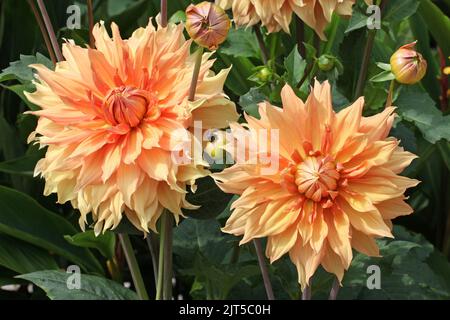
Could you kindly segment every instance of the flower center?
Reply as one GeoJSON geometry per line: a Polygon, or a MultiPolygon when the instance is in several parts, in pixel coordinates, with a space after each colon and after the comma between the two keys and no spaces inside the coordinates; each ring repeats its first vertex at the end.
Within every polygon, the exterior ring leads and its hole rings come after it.
{"type": "Polygon", "coordinates": [[[324,197],[328,197],[331,193],[337,189],[338,183],[340,176],[335,164],[330,158],[325,157],[309,157],[304,161],[297,165],[294,175],[298,191],[306,197],[316,202],[320,202],[324,197]]]}
{"type": "Polygon", "coordinates": [[[103,102],[103,110],[106,120],[113,125],[125,124],[131,127],[137,127],[145,117],[159,117],[159,110],[156,103],[156,99],[147,91],[127,86],[123,86],[121,87],[110,90],[103,102]]]}

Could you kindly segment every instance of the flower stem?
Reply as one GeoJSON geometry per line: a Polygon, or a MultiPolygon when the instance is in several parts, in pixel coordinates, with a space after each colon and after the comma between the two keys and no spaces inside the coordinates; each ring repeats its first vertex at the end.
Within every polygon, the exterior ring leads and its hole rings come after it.
{"type": "Polygon", "coordinates": [[[166,235],[166,228],[165,228],[167,216],[166,216],[165,212],[162,213],[160,224],[161,224],[160,237],[159,243],[160,243],[159,251],[158,270],[157,286],[156,291],[156,300],[162,300],[163,298],[164,273],[164,246],[166,235]]]}
{"type": "Polygon", "coordinates": [[[389,91],[386,102],[385,107],[386,108],[390,107],[392,105],[394,92],[395,86],[395,79],[391,80],[389,90],[389,91]]]}
{"type": "MultiPolygon", "coordinates": [[[[359,97],[363,95],[369,65],[375,38],[376,34],[376,29],[371,29],[368,33],[366,45],[364,50],[362,63],[361,65],[355,92],[354,99],[355,101],[359,97]]],[[[389,0],[381,0],[380,5],[380,9],[382,15],[389,0]]]]}
{"type": "Polygon", "coordinates": [[[311,300],[311,287],[309,286],[305,288],[302,293],[302,300],[311,300]]]}
{"type": "Polygon", "coordinates": [[[151,256],[152,260],[152,264],[154,276],[155,283],[157,283],[158,279],[158,265],[157,248],[154,243],[155,238],[153,234],[150,232],[147,237],[146,240],[151,256]]]}
{"type": "Polygon", "coordinates": [[[296,15],[295,14],[296,20],[296,36],[297,44],[299,52],[303,59],[306,59],[306,50],[304,45],[305,37],[305,26],[303,21],[296,15]]]}
{"type": "Polygon", "coordinates": [[[161,25],[162,27],[166,27],[168,23],[168,15],[167,4],[167,0],[161,0],[161,25]]]}
{"type": "Polygon", "coordinates": [[[340,284],[338,279],[336,277],[333,282],[331,290],[329,296],[329,300],[336,300],[340,289],[340,284]]]}
{"type": "Polygon", "coordinates": [[[88,10],[87,8],[88,13],[89,27],[89,44],[91,48],[94,48],[95,46],[95,42],[92,31],[93,31],[94,25],[94,15],[93,4],[92,0],[87,0],[87,4],[88,10]]]}
{"type": "Polygon", "coordinates": [[[172,300],[172,284],[173,270],[172,265],[173,231],[173,215],[167,211],[166,214],[165,224],[165,228],[164,255],[164,277],[163,300],[172,300]]]}
{"type": "Polygon", "coordinates": [[[265,65],[267,65],[269,60],[269,53],[264,41],[264,39],[261,32],[260,27],[261,26],[257,25],[253,27],[258,43],[261,53],[262,60],[265,65]]]}
{"type": "Polygon", "coordinates": [[[196,53],[196,57],[194,69],[190,88],[189,95],[189,101],[194,101],[197,87],[198,80],[200,72],[203,55],[203,51],[204,51],[203,47],[200,47],[197,51],[196,53]]]}
{"type": "Polygon", "coordinates": [[[149,300],[149,299],[138,263],[135,256],[131,243],[129,236],[126,234],[119,234],[119,238],[131,273],[134,285],[136,289],[137,293],[141,300],[149,300]]]}
{"type": "Polygon", "coordinates": [[[34,0],[27,0],[30,7],[34,15],[40,29],[42,35],[49,54],[52,61],[55,66],[57,61],[57,60],[54,52],[52,48],[50,39],[47,32],[43,21],[41,16],[40,15],[38,10],[34,3],[34,0]]]}
{"type": "Polygon", "coordinates": [[[57,61],[63,61],[64,59],[61,52],[56,36],[47,11],[45,5],[42,0],[37,0],[38,5],[43,18],[44,23],[54,51],[57,59],[57,61]]]}
{"type": "Polygon", "coordinates": [[[356,88],[354,98],[355,99],[363,95],[369,64],[372,51],[374,43],[376,33],[375,29],[371,30],[370,29],[367,39],[366,45],[364,51],[362,63],[361,65],[356,88]]]}
{"type": "Polygon", "coordinates": [[[253,241],[258,259],[258,261],[263,279],[264,284],[268,300],[275,300],[275,299],[272,287],[267,266],[262,248],[262,245],[260,239],[254,239],[253,241]]]}

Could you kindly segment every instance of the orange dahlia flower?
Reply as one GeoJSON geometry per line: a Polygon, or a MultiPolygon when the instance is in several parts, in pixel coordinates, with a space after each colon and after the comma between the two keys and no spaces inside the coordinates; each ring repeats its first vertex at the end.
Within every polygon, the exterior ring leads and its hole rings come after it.
{"type": "Polygon", "coordinates": [[[293,13],[295,13],[323,39],[325,39],[324,30],[326,26],[331,20],[333,12],[343,16],[351,16],[352,12],[352,7],[356,0],[329,0],[325,1],[321,0],[216,0],[216,3],[225,9],[232,9],[235,23],[240,26],[251,26],[260,23],[267,28],[269,33],[280,31],[282,29],[289,34],[289,26],[291,22],[293,13]]]}
{"type": "MultiPolygon", "coordinates": [[[[268,237],[266,253],[272,263],[287,253],[297,268],[299,281],[303,288],[309,285],[310,278],[320,264],[341,281],[352,260],[352,248],[370,256],[380,256],[374,237],[391,237],[392,219],[412,212],[411,208],[405,201],[404,191],[408,188],[417,185],[418,181],[398,175],[416,156],[400,148],[398,140],[388,136],[394,120],[394,107],[389,107],[381,113],[371,117],[362,117],[364,99],[360,98],[352,105],[338,113],[333,112],[329,82],[321,84],[316,82],[312,92],[304,104],[287,85],[282,91],[283,110],[264,102],[259,107],[261,120],[246,115],[247,125],[231,124],[232,132],[236,139],[240,139],[238,135],[248,127],[252,133],[249,139],[255,139],[257,130],[279,131],[278,169],[272,172],[262,170],[274,165],[261,161],[243,161],[213,176],[223,191],[241,195],[232,205],[233,212],[222,231],[243,237],[241,245],[255,238],[268,237]]],[[[265,150],[253,148],[260,154],[265,150]]],[[[246,155],[250,154],[250,150],[244,148],[246,155]]],[[[269,145],[277,142],[269,139],[269,145]]],[[[246,146],[258,144],[254,141],[246,146]]]]}
{"type": "Polygon", "coordinates": [[[181,208],[195,208],[185,200],[186,186],[194,184],[196,179],[209,174],[200,161],[185,165],[176,165],[171,156],[185,136],[181,133],[189,134],[188,128],[194,120],[202,121],[204,128],[226,127],[229,121],[238,119],[235,106],[222,92],[228,70],[224,70],[215,76],[210,70],[214,61],[209,60],[210,54],[204,54],[197,90],[196,100],[190,103],[188,97],[195,60],[190,54],[191,41],[186,41],[183,35],[183,25],[172,25],[155,28],[150,21],[148,25],[135,31],[129,39],[122,39],[117,25],[112,24],[112,39],[101,22],[93,30],[96,48],[83,48],[70,41],[63,45],[63,53],[66,60],[57,64],[55,72],[42,65],[31,65],[37,72],[36,92],[26,94],[29,100],[42,109],[31,113],[40,117],[36,130],[29,138],[48,148],[45,157],[38,162],[34,173],[46,179],[45,194],[57,193],[59,203],[69,202],[81,212],[80,225],[84,229],[88,213],[92,212],[96,233],[118,226],[124,213],[137,228],[145,232],[156,229],[156,223],[164,208],[172,212],[177,220],[182,213],[181,208]],[[174,138],[175,133],[182,138],[174,138]]]}

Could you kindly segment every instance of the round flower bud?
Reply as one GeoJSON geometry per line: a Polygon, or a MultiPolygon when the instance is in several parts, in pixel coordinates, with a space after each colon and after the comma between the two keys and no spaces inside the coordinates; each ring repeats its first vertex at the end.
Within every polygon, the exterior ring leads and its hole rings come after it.
{"type": "Polygon", "coordinates": [[[186,29],[190,36],[197,44],[210,50],[214,50],[218,48],[219,45],[225,41],[231,26],[231,21],[225,11],[221,7],[210,2],[205,1],[196,5],[191,4],[186,10],[186,29]]]}
{"type": "Polygon", "coordinates": [[[318,59],[317,64],[318,62],[318,66],[321,71],[329,71],[333,69],[335,65],[335,58],[332,56],[328,55],[324,54],[326,55],[321,55],[318,59]]]}
{"type": "Polygon", "coordinates": [[[415,50],[415,46],[417,41],[408,44],[403,46],[398,49],[391,57],[390,62],[391,66],[391,70],[394,75],[396,80],[400,83],[405,84],[414,84],[420,81],[424,76],[426,72],[427,68],[427,63],[423,56],[415,50]]]}

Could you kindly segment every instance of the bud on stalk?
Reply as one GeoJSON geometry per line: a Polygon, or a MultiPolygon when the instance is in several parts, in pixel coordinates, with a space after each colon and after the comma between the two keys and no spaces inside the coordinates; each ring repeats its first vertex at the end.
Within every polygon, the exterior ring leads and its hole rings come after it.
{"type": "Polygon", "coordinates": [[[408,44],[403,46],[398,49],[391,57],[390,62],[391,66],[391,70],[394,75],[396,80],[400,83],[405,84],[414,84],[420,81],[424,76],[426,72],[427,68],[427,63],[423,56],[415,50],[415,46],[417,41],[408,44]]]}
{"type": "Polygon", "coordinates": [[[186,29],[190,36],[197,44],[210,50],[216,50],[220,44],[225,41],[229,30],[231,26],[231,22],[225,11],[219,6],[209,2],[205,1],[196,5],[191,4],[186,10],[186,29]]]}

